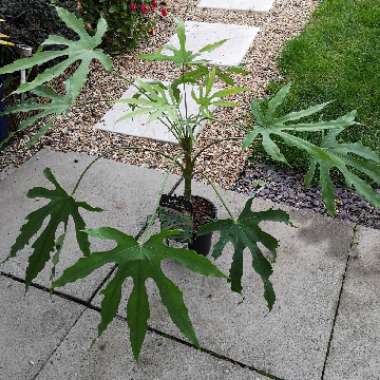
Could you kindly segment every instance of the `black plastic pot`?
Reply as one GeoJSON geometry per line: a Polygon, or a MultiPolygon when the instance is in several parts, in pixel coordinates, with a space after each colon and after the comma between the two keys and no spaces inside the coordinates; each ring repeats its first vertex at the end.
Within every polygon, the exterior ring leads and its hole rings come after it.
{"type": "Polygon", "coordinates": [[[209,254],[211,248],[212,242],[212,233],[208,233],[210,234],[200,236],[194,235],[192,241],[188,243],[188,248],[193,250],[197,252],[197,253],[201,255],[206,256],[209,254]]]}
{"type": "MultiPolygon", "coordinates": [[[[184,215],[191,215],[194,219],[194,212],[192,204],[184,199],[185,198],[181,196],[171,195],[167,195],[165,194],[161,196],[160,202],[160,206],[168,210],[173,210],[173,212],[177,214],[180,213],[184,215]]],[[[206,235],[198,236],[197,234],[197,230],[200,226],[200,225],[193,227],[193,233],[192,233],[190,241],[187,240],[187,244],[189,249],[195,250],[199,254],[205,256],[209,254],[211,248],[212,240],[212,233],[206,235]]],[[[209,221],[215,220],[217,216],[217,210],[215,206],[212,202],[205,198],[197,196],[193,196],[193,199],[197,201],[201,201],[208,204],[209,212],[207,216],[209,219],[209,221]]],[[[181,226],[177,224],[172,227],[181,228],[181,226]]]]}

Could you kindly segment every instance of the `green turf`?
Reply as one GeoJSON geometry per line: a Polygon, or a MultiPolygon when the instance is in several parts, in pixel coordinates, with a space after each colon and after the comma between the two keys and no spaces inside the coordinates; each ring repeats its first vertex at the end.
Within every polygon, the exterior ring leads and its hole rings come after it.
{"type": "MultiPolygon", "coordinates": [[[[342,137],[347,141],[354,141],[358,140],[380,153],[380,0],[324,0],[314,13],[311,20],[301,35],[288,42],[281,54],[279,61],[279,68],[286,82],[292,82],[291,93],[283,111],[287,111],[305,108],[310,105],[331,100],[335,101],[322,116],[334,118],[354,109],[358,110],[358,120],[363,124],[350,128],[342,137]]],[[[304,165],[304,159],[298,152],[288,148],[286,154],[292,165],[304,165]]],[[[269,93],[274,92],[284,83],[271,83],[268,88],[269,93]]]]}

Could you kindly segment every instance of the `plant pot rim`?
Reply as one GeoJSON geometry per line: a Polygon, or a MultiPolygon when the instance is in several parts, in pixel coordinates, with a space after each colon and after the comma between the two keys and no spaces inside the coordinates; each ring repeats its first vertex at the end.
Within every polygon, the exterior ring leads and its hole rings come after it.
{"type": "MultiPolygon", "coordinates": [[[[168,193],[165,193],[161,195],[160,200],[160,204],[161,206],[161,201],[163,197],[173,198],[175,199],[179,199],[190,206],[188,211],[193,212],[192,205],[193,204],[189,201],[185,200],[183,195],[180,195],[168,193]]],[[[192,198],[197,198],[202,199],[209,203],[212,209],[213,214],[212,219],[216,218],[218,209],[217,208],[214,202],[207,198],[199,195],[192,195],[192,198]]]]}

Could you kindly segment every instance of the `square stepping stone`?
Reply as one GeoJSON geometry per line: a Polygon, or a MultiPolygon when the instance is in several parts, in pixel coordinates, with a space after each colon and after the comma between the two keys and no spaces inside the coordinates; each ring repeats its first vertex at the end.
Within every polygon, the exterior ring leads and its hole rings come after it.
{"type": "MultiPolygon", "coordinates": [[[[241,25],[218,23],[209,23],[188,21],[185,22],[187,42],[187,49],[194,52],[199,50],[206,45],[225,39],[228,39],[223,45],[211,52],[202,54],[200,58],[208,60],[212,64],[224,66],[236,66],[241,64],[260,28],[241,25]]],[[[173,35],[168,44],[178,47],[179,43],[176,35],[173,35]]],[[[165,51],[166,54],[170,54],[170,51],[165,51]]]]}
{"type": "Polygon", "coordinates": [[[98,312],[87,310],[35,380],[125,380],[129,379],[138,380],[172,380],[176,379],[241,380],[269,380],[269,378],[260,375],[254,371],[231,363],[154,333],[147,332],[138,363],[134,362],[128,339],[128,327],[126,321],[120,320],[115,320],[101,337],[97,339],[97,328],[100,318],[98,312]]]}
{"type": "MultiPolygon", "coordinates": [[[[129,105],[116,103],[104,116],[100,122],[95,127],[99,129],[123,134],[133,136],[148,138],[165,142],[177,143],[176,139],[168,129],[168,127],[158,120],[153,121],[149,121],[149,115],[141,115],[125,120],[119,120],[131,111],[129,105]]],[[[198,112],[199,106],[194,100],[191,95],[191,88],[189,85],[186,89],[187,109],[188,115],[195,114],[198,112]]],[[[126,98],[131,98],[138,90],[132,85],[123,95],[121,99],[126,98]]],[[[185,103],[183,99],[181,110],[184,116],[185,114],[185,103]]],[[[196,131],[197,134],[201,131],[201,125],[196,131]]],[[[182,89],[182,94],[184,93],[182,89]]]]}
{"type": "MultiPolygon", "coordinates": [[[[76,195],[78,200],[84,200],[92,205],[105,209],[100,213],[81,212],[89,227],[111,226],[133,234],[137,233],[145,223],[147,215],[153,211],[155,205],[157,194],[162,182],[162,172],[139,167],[131,166],[109,160],[101,159],[89,170],[81,183],[76,195]]],[[[86,154],[54,152],[47,150],[43,150],[0,182],[1,193],[0,202],[0,262],[8,256],[10,249],[19,233],[21,227],[25,222],[25,218],[29,213],[45,204],[45,200],[27,198],[26,194],[29,189],[36,186],[53,187],[42,174],[44,168],[49,167],[53,170],[58,180],[66,190],[72,190],[82,170],[95,158],[86,154]]],[[[60,291],[87,301],[105,278],[112,266],[97,271],[82,281],[59,288],[60,291]]],[[[64,269],[78,260],[82,255],[77,245],[74,230],[70,228],[61,255],[60,263],[57,268],[57,277],[61,274],[64,269]]],[[[24,278],[27,264],[31,249],[27,247],[15,257],[0,267],[0,271],[24,278]]],[[[36,277],[35,282],[44,286],[50,286],[50,266],[36,277]]],[[[97,239],[91,239],[91,247],[93,251],[108,249],[110,243],[97,239]]],[[[167,184],[167,188],[174,184],[177,177],[171,177],[167,184]]]]}
{"type": "MultiPolygon", "coordinates": [[[[277,298],[272,312],[268,312],[263,295],[263,286],[258,276],[252,269],[249,251],[245,253],[243,282],[244,290],[244,301],[238,294],[231,292],[228,283],[220,279],[202,277],[173,262],[164,263],[162,267],[167,276],[182,289],[194,328],[202,347],[236,360],[282,379],[303,380],[320,380],[335,313],[336,304],[353,234],[351,225],[339,223],[321,215],[280,206],[257,198],[252,205],[255,211],[272,208],[280,208],[289,211],[294,226],[277,223],[262,223],[263,229],[280,240],[280,245],[272,279],[277,298]]],[[[170,319],[156,288],[152,283],[147,283],[151,309],[150,325],[158,330],[176,337],[184,338],[170,319]]],[[[235,216],[241,211],[247,199],[244,195],[232,192],[221,192],[235,216]]],[[[195,194],[200,194],[216,203],[219,217],[228,217],[211,189],[205,185],[195,182],[193,188],[195,194]]],[[[228,274],[233,253],[233,249],[229,245],[222,256],[215,263],[223,272],[228,274]]],[[[125,301],[119,311],[121,315],[125,315],[125,301]]],[[[94,298],[94,304],[99,305],[102,297],[94,298]]],[[[216,233],[213,240],[215,244],[218,237],[216,233]]],[[[128,285],[125,290],[128,295],[130,290],[128,285]]]]}
{"type": "Polygon", "coordinates": [[[84,306],[71,302],[55,296],[51,297],[48,292],[31,287],[25,296],[25,285],[0,275],[0,379],[7,380],[27,380],[34,379],[45,363],[68,333],[84,309],[84,306]]]}
{"type": "Polygon", "coordinates": [[[275,0],[201,0],[198,5],[200,7],[207,8],[211,8],[231,10],[252,11],[265,12],[270,10],[275,0]]]}

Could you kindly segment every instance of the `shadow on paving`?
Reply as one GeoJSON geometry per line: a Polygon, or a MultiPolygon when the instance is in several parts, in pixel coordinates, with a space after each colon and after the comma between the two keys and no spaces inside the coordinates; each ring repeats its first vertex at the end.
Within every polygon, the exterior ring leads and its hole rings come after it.
{"type": "MultiPolygon", "coordinates": [[[[156,378],[165,379],[178,378],[182,373],[183,379],[202,378],[210,372],[210,379],[265,379],[251,369],[256,368],[285,380],[320,380],[332,329],[347,256],[350,251],[353,235],[351,226],[310,212],[281,207],[288,210],[296,227],[273,223],[263,224],[265,230],[281,240],[277,263],[274,267],[273,282],[278,297],[272,313],[268,313],[262,297],[262,284],[251,269],[248,253],[245,257],[244,288],[244,302],[221,280],[201,277],[191,273],[175,263],[165,263],[164,271],[183,291],[194,326],[203,348],[211,353],[200,352],[180,342],[182,337],[170,321],[166,311],[159,301],[157,289],[151,283],[147,282],[152,307],[150,325],[160,333],[151,332],[144,347],[141,366],[134,364],[129,353],[128,330],[125,320],[117,320],[106,334],[92,345],[99,317],[98,312],[89,310],[80,318],[85,306],[54,296],[54,304],[50,301],[48,292],[32,288],[27,297],[23,297],[23,286],[10,279],[1,278],[2,286],[1,319],[2,372],[11,374],[9,378],[31,379],[45,365],[37,379],[54,379],[53,372],[61,379],[91,379],[117,378],[122,373],[143,379],[156,378]],[[110,360],[109,368],[104,364],[110,360]]],[[[342,379],[342,364],[352,360],[358,374],[365,374],[371,380],[377,377],[375,338],[365,338],[379,333],[377,293],[374,282],[379,270],[368,263],[364,268],[349,267],[325,373],[325,380],[342,379]],[[349,338],[358,343],[347,345],[349,338]],[[361,355],[355,355],[361,346],[361,355]],[[367,358],[370,364],[363,368],[367,358]]],[[[152,207],[153,198],[152,178],[158,185],[163,176],[160,172],[120,164],[101,159],[87,179],[81,198],[101,207],[111,201],[110,217],[115,227],[123,226],[137,232],[145,221],[146,215],[152,207]],[[119,194],[130,181],[134,181],[139,188],[126,190],[134,201],[127,197],[121,213],[115,206],[122,203],[125,195],[119,194]],[[113,177],[116,186],[108,186],[113,177]]],[[[40,183],[39,173],[45,165],[70,178],[74,160],[83,160],[83,166],[88,160],[85,155],[42,152],[0,183],[1,189],[5,191],[2,206],[12,205],[16,221],[3,218],[2,225],[16,226],[33,207],[19,192],[40,183]]],[[[366,257],[367,252],[374,252],[371,263],[378,261],[377,231],[365,229],[359,247],[360,257],[366,257]]],[[[103,273],[95,283],[80,282],[77,286],[80,292],[67,292],[70,295],[92,294],[107,275],[103,273]]],[[[193,191],[216,202],[221,217],[225,216],[222,207],[210,188],[200,183],[195,183],[193,191]]],[[[238,193],[222,192],[237,214],[247,198],[238,193]]],[[[1,229],[1,240],[4,247],[12,245],[17,231],[1,229]]],[[[232,251],[228,248],[217,264],[227,274],[231,259],[232,251]]],[[[280,206],[258,199],[253,203],[256,210],[280,206]]],[[[25,256],[21,258],[9,274],[21,274],[25,256]]],[[[98,306],[101,298],[97,294],[93,303],[98,306]]],[[[172,176],[169,183],[174,184],[179,177],[172,176]]],[[[41,286],[47,284],[42,276],[41,286]]]]}

